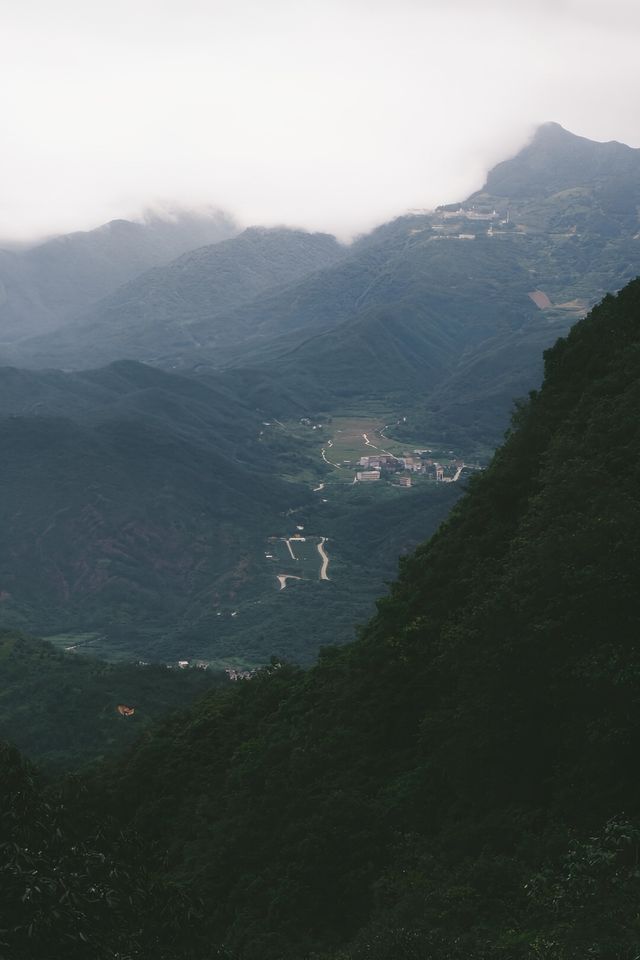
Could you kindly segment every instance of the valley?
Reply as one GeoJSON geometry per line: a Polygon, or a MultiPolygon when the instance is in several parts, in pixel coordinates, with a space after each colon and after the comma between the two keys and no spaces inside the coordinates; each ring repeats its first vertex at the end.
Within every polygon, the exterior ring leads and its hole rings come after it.
{"type": "Polygon", "coordinates": [[[463,0],[132,0],[24,0],[4,3],[1,34],[0,321],[0,960],[640,960],[640,3],[633,0],[502,0],[481,4],[463,0]]]}
{"type": "MultiPolygon", "coordinates": [[[[621,144],[596,144],[547,123],[519,153],[490,170],[483,188],[465,200],[399,217],[346,245],[325,234],[281,227],[238,229],[222,215],[138,227],[117,225],[71,239],[68,245],[87,276],[83,294],[60,313],[39,314],[17,335],[19,299],[7,301],[0,354],[9,365],[0,369],[0,440],[3,444],[0,586],[0,624],[69,639],[70,654],[174,663],[179,660],[237,669],[262,665],[273,655],[309,666],[326,642],[346,643],[371,614],[403,557],[438,528],[468,484],[486,467],[508,424],[514,402],[539,384],[543,352],[608,289],[617,289],[638,270],[640,153],[621,144]],[[117,284],[123,265],[117,242],[141,243],[138,273],[117,284]],[[113,269],[102,285],[91,283],[98,250],[113,259],[113,269]],[[184,251],[190,236],[204,242],[184,251]],[[614,184],[625,182],[625,203],[614,184]]],[[[71,298],[61,243],[21,255],[38,290],[55,289],[54,274],[71,298]]]]}
{"type": "Polygon", "coordinates": [[[0,943],[27,944],[15,960],[43,957],[158,960],[542,960],[637,957],[638,949],[638,617],[640,280],[593,303],[640,271],[640,152],[619,144],[595,144],[547,124],[519,154],[490,170],[484,188],[463,202],[397,218],[346,246],[329,235],[282,227],[238,230],[222,216],[139,230],[126,225],[68,239],[75,267],[48,244],[9,259],[18,279],[0,310],[0,596],[0,733],[43,770],[43,781],[13,748],[0,741],[0,874],[13,899],[0,902],[0,943]],[[140,270],[131,274],[116,240],[121,234],[141,241],[140,270]],[[95,284],[96,251],[106,258],[104,285],[95,284]],[[66,291],[61,303],[44,303],[46,289],[66,291]],[[22,310],[44,299],[21,326],[22,310]],[[204,245],[182,250],[195,235],[204,245]]]}
{"type": "MultiPolygon", "coordinates": [[[[631,958],[637,947],[638,774],[638,653],[639,433],[640,280],[598,306],[545,356],[545,384],[523,407],[510,435],[435,536],[407,556],[394,583],[353,643],[326,645],[309,671],[274,658],[263,671],[229,670],[233,682],[147,733],[127,754],[90,774],[89,799],[78,806],[139,835],[149,862],[175,899],[175,886],[209,908],[178,929],[187,947],[201,942],[203,960],[218,941],[233,958],[353,960],[463,960],[631,958]],[[627,465],[614,476],[611,463],[627,465]]],[[[268,542],[276,564],[302,565],[312,581],[291,581],[281,591],[270,572],[272,598],[285,605],[306,587],[329,592],[339,584],[341,566],[329,515],[324,518],[332,580],[318,581],[317,539],[303,510],[295,513],[285,539],[268,542]]],[[[368,525],[377,511],[395,512],[406,500],[389,484],[336,482],[325,484],[337,507],[344,497],[368,525]]],[[[326,606],[282,624],[286,633],[311,630],[326,606]]],[[[348,441],[355,453],[379,437],[356,421],[348,441]]],[[[352,542],[354,509],[335,524],[343,551],[352,542]]],[[[155,923],[170,927],[154,900],[148,911],[155,923]]],[[[422,490],[450,492],[459,484],[432,482],[422,490]]],[[[424,503],[414,502],[413,523],[424,503]]]]}

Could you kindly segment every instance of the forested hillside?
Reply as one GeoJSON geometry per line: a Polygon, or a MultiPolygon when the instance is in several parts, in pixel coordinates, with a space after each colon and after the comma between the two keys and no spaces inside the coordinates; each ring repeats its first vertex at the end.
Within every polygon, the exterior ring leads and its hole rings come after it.
{"type": "Polygon", "coordinates": [[[226,674],[209,670],[169,668],[159,664],[118,663],[110,664],[56,649],[52,644],[11,631],[0,631],[0,738],[11,741],[31,760],[53,773],[68,772],[132,744],[148,725],[178,708],[184,709],[192,700],[212,687],[228,682],[226,674]]]}
{"type": "MultiPolygon", "coordinates": [[[[406,436],[425,435],[437,440],[499,443],[509,418],[512,400],[540,384],[542,352],[608,291],[618,290],[639,272],[637,199],[640,195],[640,151],[619,143],[597,143],[570,133],[557,124],[543,124],[527,146],[489,172],[485,186],[462,202],[447,204],[432,212],[402,216],[354,242],[345,261],[298,284],[233,312],[234,321],[252,317],[257,330],[259,318],[272,335],[247,340],[222,358],[237,370],[249,364],[261,377],[272,376],[280,386],[295,385],[298,402],[306,395],[316,408],[321,399],[329,409],[379,396],[382,390],[407,417],[406,436]]],[[[220,365],[220,356],[210,359],[204,351],[198,358],[200,364],[220,365]]]]}
{"type": "MultiPolygon", "coordinates": [[[[394,574],[398,557],[434,531],[460,493],[460,484],[424,483],[409,491],[385,482],[376,490],[357,487],[346,470],[320,497],[321,481],[331,469],[321,458],[321,439],[310,427],[292,433],[277,422],[268,425],[240,385],[221,378],[190,379],[132,361],[122,361],[101,369],[71,373],[0,368],[0,435],[2,443],[0,519],[0,624],[44,636],[61,635],[61,643],[104,658],[172,661],[197,658],[223,666],[262,666],[273,654],[308,665],[321,645],[331,640],[352,640],[355,624],[369,618],[374,601],[394,574]],[[283,539],[297,533],[303,525],[309,538],[306,559],[292,560],[283,539]],[[322,582],[316,545],[322,536],[331,538],[329,577],[322,582]],[[300,576],[282,594],[277,574],[300,576]]],[[[261,401],[270,405],[281,396],[276,383],[261,401]]]]}
{"type": "Polygon", "coordinates": [[[214,944],[224,944],[227,956],[252,960],[278,958],[489,960],[596,957],[629,960],[637,955],[640,939],[637,915],[640,808],[636,759],[640,746],[638,618],[640,347],[640,280],[615,297],[608,297],[547,354],[545,384],[519,411],[512,434],[436,535],[404,562],[390,595],[355,644],[327,650],[308,674],[278,663],[151,732],[124,760],[107,765],[92,786],[94,807],[140,835],[147,851],[145,868],[164,884],[175,883],[194,905],[188,921],[166,930],[181,936],[171,957],[210,957],[214,944]]]}
{"type": "Polygon", "coordinates": [[[0,470],[0,545],[0,615],[3,626],[23,628],[42,635],[91,631],[103,641],[91,650],[114,657],[173,660],[205,654],[216,609],[236,602],[261,554],[262,545],[286,511],[311,499],[306,489],[275,476],[274,458],[258,441],[259,417],[227,391],[170,375],[139,364],[126,362],[75,376],[53,371],[37,374],[11,369],[0,370],[0,435],[4,458],[0,470]],[[200,650],[195,649],[192,623],[207,615],[209,626],[200,630],[200,650]]]}
{"type": "Polygon", "coordinates": [[[233,309],[263,296],[270,290],[298,282],[307,275],[341,261],[345,251],[333,236],[283,228],[251,228],[225,242],[210,244],[190,250],[171,262],[142,274],[112,293],[55,334],[36,337],[17,346],[7,354],[18,362],[37,367],[59,366],[81,369],[125,358],[154,362],[170,369],[182,364],[185,355],[196,359],[202,351],[207,357],[216,356],[220,348],[230,343],[238,343],[255,332],[253,324],[229,316],[233,309]]]}

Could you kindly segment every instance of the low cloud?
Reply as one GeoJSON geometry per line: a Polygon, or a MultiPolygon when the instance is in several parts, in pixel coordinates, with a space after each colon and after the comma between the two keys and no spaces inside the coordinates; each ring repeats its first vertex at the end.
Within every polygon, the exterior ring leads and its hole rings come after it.
{"type": "Polygon", "coordinates": [[[42,0],[23,0],[0,40],[3,175],[0,184],[0,234],[18,239],[91,226],[113,217],[134,215],[151,204],[223,207],[246,223],[290,223],[349,236],[405,210],[458,199],[479,186],[489,166],[519,149],[539,122],[553,119],[585,136],[640,144],[638,39],[640,15],[628,0],[510,3],[492,0],[480,6],[469,1],[363,0],[234,1],[170,0],[100,3],[62,0],[53,7],[42,0]]]}

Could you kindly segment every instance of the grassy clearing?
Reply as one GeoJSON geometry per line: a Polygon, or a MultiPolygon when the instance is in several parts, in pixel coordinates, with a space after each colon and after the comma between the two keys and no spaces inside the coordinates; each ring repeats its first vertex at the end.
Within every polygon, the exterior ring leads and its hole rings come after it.
{"type": "Polygon", "coordinates": [[[331,446],[326,449],[327,456],[332,460],[353,470],[357,469],[359,458],[385,452],[397,456],[410,455],[417,449],[431,451],[434,459],[448,460],[455,452],[441,444],[436,444],[423,440],[397,440],[392,437],[395,420],[367,417],[335,417],[327,427],[331,432],[331,446]]]}

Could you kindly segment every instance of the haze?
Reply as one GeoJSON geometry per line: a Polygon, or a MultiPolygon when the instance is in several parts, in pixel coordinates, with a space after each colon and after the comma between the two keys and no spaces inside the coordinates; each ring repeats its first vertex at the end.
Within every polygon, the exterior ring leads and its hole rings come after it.
{"type": "Polygon", "coordinates": [[[3,22],[0,43],[1,136],[0,237],[20,241],[67,230],[89,228],[114,217],[135,215],[145,207],[218,205],[243,223],[285,223],[330,231],[346,238],[403,211],[458,199],[480,185],[489,166],[520,148],[540,121],[555,120],[582,136],[640,145],[639,80],[640,13],[632,0],[533,0],[475,3],[470,0],[193,0],[60,0],[53,5],[44,0],[0,1],[3,22]]]}

